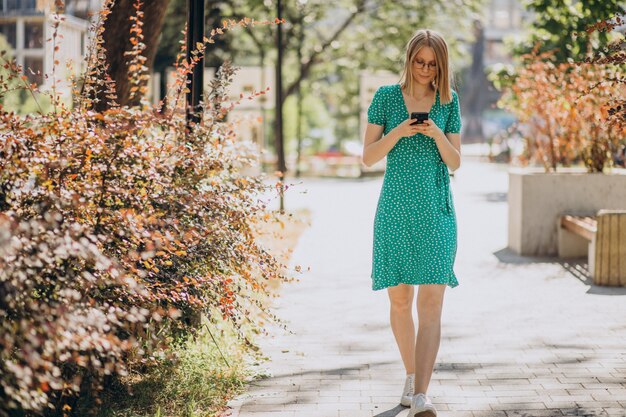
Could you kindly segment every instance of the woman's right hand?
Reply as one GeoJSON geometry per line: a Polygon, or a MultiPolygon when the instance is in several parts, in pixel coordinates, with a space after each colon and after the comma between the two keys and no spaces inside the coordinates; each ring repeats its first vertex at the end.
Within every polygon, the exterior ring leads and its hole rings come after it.
{"type": "Polygon", "coordinates": [[[409,118],[394,128],[400,137],[409,137],[414,135],[418,133],[417,125],[411,126],[411,123],[415,122],[415,120],[409,118]]]}

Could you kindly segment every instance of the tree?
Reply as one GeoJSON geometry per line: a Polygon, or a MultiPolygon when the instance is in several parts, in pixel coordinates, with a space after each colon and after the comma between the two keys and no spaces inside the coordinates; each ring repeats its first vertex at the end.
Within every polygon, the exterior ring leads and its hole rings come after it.
{"type": "MultiPolygon", "coordinates": [[[[283,105],[288,98],[300,92],[303,87],[318,97],[322,96],[335,120],[337,143],[344,138],[355,138],[357,134],[359,108],[358,75],[361,70],[387,69],[399,73],[405,44],[418,27],[436,28],[445,34],[451,48],[451,54],[455,63],[462,63],[459,45],[471,37],[471,21],[466,16],[478,11],[481,0],[430,1],[400,0],[393,2],[384,2],[369,0],[340,0],[334,3],[321,0],[289,0],[283,6],[284,28],[283,48],[285,52],[283,105]],[[453,28],[449,22],[455,21],[453,28]]],[[[218,52],[243,65],[264,65],[275,57],[275,26],[243,28],[242,35],[232,35],[233,41],[218,52]]],[[[272,19],[277,15],[273,2],[258,0],[224,0],[211,2],[219,5],[222,17],[238,20],[245,17],[257,19],[272,19]]],[[[183,25],[177,22],[180,14],[174,6],[185,0],[173,0],[165,25],[161,48],[167,48],[171,61],[179,49],[177,45],[183,25]],[[175,34],[176,43],[168,38],[175,34]]]]}
{"type": "MultiPolygon", "coordinates": [[[[115,83],[116,102],[120,105],[138,106],[143,94],[133,94],[133,87],[138,88],[139,92],[144,91],[148,80],[146,76],[138,80],[139,85],[133,85],[132,79],[137,71],[147,74],[153,65],[159,37],[169,0],[152,0],[148,1],[136,0],[117,0],[113,3],[108,1],[104,7],[109,7],[109,13],[104,23],[103,46],[106,50],[105,57],[108,68],[108,74],[115,83]],[[127,52],[131,51],[137,48],[146,61],[141,62],[141,68],[129,68],[127,52]],[[135,32],[130,32],[133,27],[137,28],[135,32]],[[139,16],[139,21],[133,20],[139,16]]],[[[97,95],[98,100],[95,104],[95,109],[101,111],[106,109],[109,105],[110,101],[104,88],[99,88],[97,95]]]]}
{"type": "Polygon", "coordinates": [[[485,107],[487,84],[487,80],[484,69],[484,58],[485,40],[484,29],[480,21],[476,20],[474,23],[474,33],[475,41],[472,47],[472,61],[467,76],[468,82],[466,88],[465,106],[464,107],[467,120],[464,135],[464,141],[468,142],[475,138],[483,139],[482,114],[485,107]]]}
{"type": "MultiPolygon", "coordinates": [[[[172,66],[181,50],[181,43],[187,19],[188,9],[188,0],[170,0],[166,13],[162,28],[154,63],[154,71],[162,73],[162,83],[166,83],[165,71],[166,67],[172,66]]],[[[205,66],[217,69],[231,53],[231,43],[232,35],[213,38],[214,42],[205,52],[205,66]]],[[[221,26],[221,8],[224,7],[223,1],[217,0],[210,0],[205,19],[207,32],[215,28],[221,26]]],[[[162,88],[163,93],[166,90],[162,88]]]]}
{"type": "MultiPolygon", "coordinates": [[[[465,16],[480,6],[479,1],[451,2],[402,2],[382,3],[370,8],[338,39],[330,46],[324,55],[324,60],[317,63],[307,82],[312,90],[322,93],[336,121],[335,129],[336,145],[340,146],[342,139],[358,139],[359,105],[359,73],[364,70],[386,70],[398,75],[399,80],[403,62],[405,45],[417,28],[432,28],[443,33],[450,47],[450,57],[454,72],[467,63],[467,57],[461,50],[461,44],[471,39],[471,21],[465,16]],[[454,28],[450,28],[450,20],[455,22],[454,28]]],[[[321,26],[315,29],[320,34],[328,30],[321,26]]]]}
{"type": "Polygon", "coordinates": [[[514,55],[518,56],[530,53],[537,42],[541,43],[538,53],[555,50],[554,59],[558,62],[565,62],[570,58],[575,61],[579,61],[596,49],[601,48],[606,45],[610,38],[609,32],[588,32],[587,28],[596,23],[613,17],[617,13],[623,10],[623,0],[587,0],[583,1],[567,0],[530,0],[527,7],[535,13],[535,18],[532,22],[526,39],[513,48],[514,55]]]}
{"type": "MultiPolygon", "coordinates": [[[[481,0],[429,1],[400,0],[393,2],[384,2],[365,0],[343,0],[334,4],[319,0],[287,2],[284,12],[286,36],[284,40],[286,88],[283,95],[284,100],[297,92],[303,83],[307,83],[307,89],[323,95],[331,107],[330,111],[338,121],[337,128],[337,138],[352,137],[357,130],[358,111],[358,74],[360,70],[386,69],[399,72],[405,44],[418,27],[432,27],[446,34],[451,47],[453,58],[459,58],[458,44],[471,36],[467,14],[477,11],[481,0]],[[450,26],[450,20],[455,22],[454,31],[450,26]]],[[[237,19],[246,16],[273,16],[273,9],[260,0],[230,0],[223,13],[237,19]]],[[[264,59],[267,53],[267,46],[272,44],[261,40],[272,38],[272,28],[266,27],[244,32],[255,38],[251,46],[258,45],[258,51],[240,49],[232,52],[238,56],[255,53],[264,59]]]]}

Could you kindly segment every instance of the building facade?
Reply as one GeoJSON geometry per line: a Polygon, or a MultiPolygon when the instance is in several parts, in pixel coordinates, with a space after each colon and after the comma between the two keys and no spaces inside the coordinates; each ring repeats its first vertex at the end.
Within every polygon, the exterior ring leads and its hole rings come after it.
{"type": "Polygon", "coordinates": [[[97,13],[101,5],[101,0],[69,0],[63,1],[55,0],[0,0],[0,34],[5,37],[11,49],[12,54],[16,61],[23,69],[30,82],[46,89],[52,83],[52,79],[46,78],[43,74],[51,74],[55,60],[59,62],[56,68],[56,77],[62,81],[56,84],[61,94],[68,90],[68,85],[66,81],[69,76],[69,71],[66,64],[71,62],[75,72],[78,72],[88,48],[89,36],[90,15],[97,13]],[[55,12],[63,19],[59,23],[56,42],[59,48],[55,53],[53,44],[50,40],[54,34],[55,12]]]}

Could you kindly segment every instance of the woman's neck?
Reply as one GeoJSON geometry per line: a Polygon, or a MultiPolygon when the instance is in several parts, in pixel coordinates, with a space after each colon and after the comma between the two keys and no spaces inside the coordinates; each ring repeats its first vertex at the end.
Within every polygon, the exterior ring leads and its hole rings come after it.
{"type": "MultiPolygon", "coordinates": [[[[422,98],[428,95],[435,90],[434,89],[429,83],[429,85],[425,85],[417,83],[413,83],[412,88],[412,95],[410,95],[414,98],[422,98]]],[[[409,95],[409,91],[408,90],[404,91],[409,95]]]]}

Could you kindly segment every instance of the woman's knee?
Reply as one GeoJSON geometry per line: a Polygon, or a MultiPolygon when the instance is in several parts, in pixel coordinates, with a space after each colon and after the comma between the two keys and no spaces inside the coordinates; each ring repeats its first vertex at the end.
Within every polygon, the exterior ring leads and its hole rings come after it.
{"type": "Polygon", "coordinates": [[[412,286],[404,284],[399,285],[394,287],[390,287],[388,291],[390,301],[392,309],[397,310],[406,310],[411,308],[414,294],[412,286]]]}
{"type": "Polygon", "coordinates": [[[442,312],[443,298],[443,292],[446,288],[440,288],[433,286],[434,287],[421,289],[418,295],[417,306],[418,318],[421,323],[435,323],[440,321],[442,312]]]}

